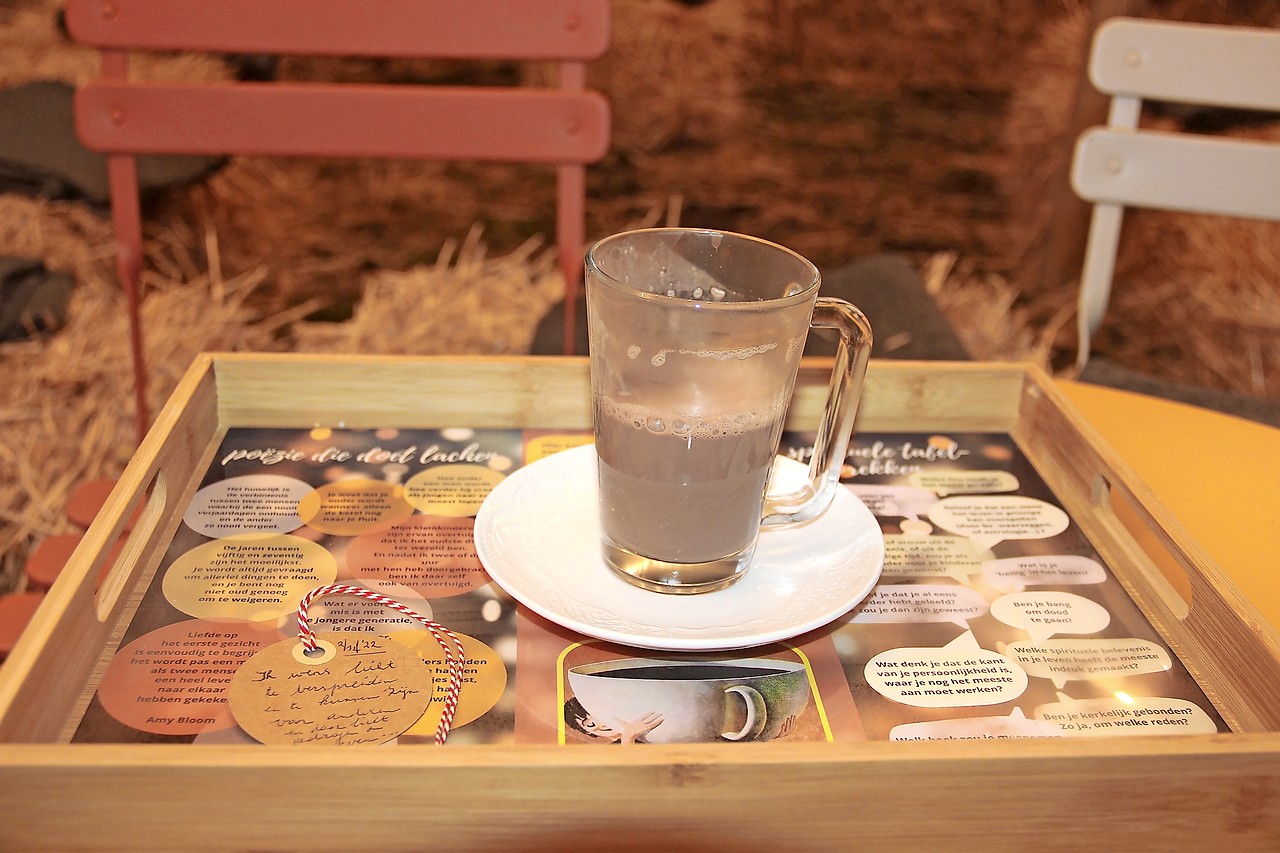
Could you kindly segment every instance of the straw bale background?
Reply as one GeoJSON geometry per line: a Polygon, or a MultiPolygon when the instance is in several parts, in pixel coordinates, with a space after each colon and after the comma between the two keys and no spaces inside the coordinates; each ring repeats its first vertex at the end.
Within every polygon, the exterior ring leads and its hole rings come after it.
{"type": "MultiPolygon", "coordinates": [[[[816,0],[614,0],[614,47],[588,74],[614,107],[613,150],[589,171],[588,238],[636,225],[677,222],[747,231],[793,246],[826,268],[879,252],[900,253],[914,262],[975,358],[1031,358],[1053,368],[1072,356],[1073,282],[1038,278],[1053,221],[1092,6],[1125,6],[1134,14],[1183,20],[1280,26],[1280,2],[1026,0],[862,0],[838,4],[816,0]]],[[[195,352],[206,349],[483,353],[525,351],[537,320],[563,293],[552,255],[554,175],[538,166],[233,158],[200,182],[168,191],[146,205],[146,323],[157,406],[195,352]]],[[[0,406],[0,591],[21,585],[20,562],[38,539],[67,528],[60,509],[75,483],[119,471],[132,447],[131,388],[122,302],[114,280],[108,213],[85,203],[0,196],[0,253],[37,258],[77,279],[69,321],[57,334],[0,346],[5,393],[0,406]]],[[[1115,296],[1096,349],[1119,363],[1158,375],[1260,396],[1280,397],[1280,230],[1274,225],[1146,213],[1129,217],[1115,296]]],[[[45,79],[77,84],[96,74],[96,55],[68,43],[56,24],[57,0],[0,2],[0,87],[45,79]]],[[[274,74],[295,79],[409,80],[541,84],[553,69],[495,63],[476,69],[445,63],[294,59],[276,64],[274,74]]],[[[138,73],[170,79],[219,79],[238,73],[233,62],[179,55],[139,57],[138,73]]],[[[1275,124],[1234,131],[1277,138],[1275,124]]],[[[1155,114],[1151,122],[1178,122],[1179,114],[1155,114]]]]}

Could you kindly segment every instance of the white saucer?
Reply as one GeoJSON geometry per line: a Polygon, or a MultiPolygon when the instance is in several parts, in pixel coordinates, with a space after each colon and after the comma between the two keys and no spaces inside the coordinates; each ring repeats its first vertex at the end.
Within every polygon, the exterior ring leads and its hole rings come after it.
{"type": "MultiPolygon", "coordinates": [[[[839,488],[830,508],[821,517],[798,527],[764,529],[751,565],[743,578],[724,590],[692,595],[666,594],[643,590],[619,578],[606,566],[600,552],[595,448],[588,445],[560,452],[517,470],[488,494],[475,519],[475,541],[479,556],[492,579],[515,599],[546,619],[590,637],[648,649],[684,651],[715,651],[755,646],[786,639],[822,626],[851,610],[871,591],[880,576],[885,544],[876,518],[849,489],[839,488]]],[[[779,457],[773,477],[782,487],[803,481],[807,466],[779,457]]]]}

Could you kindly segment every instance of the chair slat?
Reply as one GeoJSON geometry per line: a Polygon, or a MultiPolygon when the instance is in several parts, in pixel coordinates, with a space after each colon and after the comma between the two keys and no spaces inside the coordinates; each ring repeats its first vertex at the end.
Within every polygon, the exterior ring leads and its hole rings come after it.
{"type": "Polygon", "coordinates": [[[1113,19],[1102,24],[1096,34],[1089,70],[1091,80],[1102,93],[1192,104],[1207,104],[1247,109],[1280,111],[1280,31],[1257,28],[1206,26],[1190,27],[1174,23],[1131,19],[1113,19]]]}
{"type": "Polygon", "coordinates": [[[1133,133],[1094,129],[1085,133],[1078,142],[1071,180],[1078,194],[1087,200],[1131,206],[1280,220],[1280,146],[1234,139],[1158,133],[1133,133]]]}
{"type": "Polygon", "coordinates": [[[66,20],[69,31],[78,42],[103,48],[360,56],[538,60],[587,60],[599,57],[609,45],[610,21],[608,0],[210,0],[206,2],[176,2],[172,0],[66,0],[66,20]]]}
{"type": "Polygon", "coordinates": [[[287,155],[488,160],[583,164],[600,159],[608,149],[610,105],[595,91],[569,93],[553,90],[462,87],[425,88],[378,85],[283,84],[200,84],[92,82],[76,93],[77,128],[86,147],[103,152],[287,155]]]}

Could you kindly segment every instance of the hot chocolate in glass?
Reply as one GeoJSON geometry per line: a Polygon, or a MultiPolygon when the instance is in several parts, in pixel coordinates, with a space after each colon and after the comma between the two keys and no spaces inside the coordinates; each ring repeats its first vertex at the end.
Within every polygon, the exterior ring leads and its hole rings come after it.
{"type": "Polygon", "coordinates": [[[608,565],[624,578],[650,590],[685,593],[718,589],[733,583],[747,568],[762,525],[804,521],[822,513],[837,488],[871,344],[870,326],[860,311],[845,301],[818,297],[820,275],[812,263],[788,249],[750,236],[700,229],[647,229],[608,237],[590,248],[585,268],[603,552],[608,565]],[[768,494],[769,480],[810,324],[840,331],[841,343],[807,485],[799,491],[779,496],[768,494]]]}

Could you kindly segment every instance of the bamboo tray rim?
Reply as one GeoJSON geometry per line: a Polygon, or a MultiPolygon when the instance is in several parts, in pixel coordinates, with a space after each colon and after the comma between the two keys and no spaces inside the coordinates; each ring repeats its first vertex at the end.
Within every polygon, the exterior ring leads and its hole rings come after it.
{"type": "MultiPolygon", "coordinates": [[[[77,674],[110,645],[80,650],[60,638],[73,614],[90,612],[94,581],[112,542],[164,463],[199,481],[208,455],[186,444],[215,445],[248,407],[225,397],[252,388],[257,367],[279,367],[282,374],[250,392],[287,415],[288,401],[277,398],[294,380],[322,382],[326,370],[341,368],[417,383],[423,365],[514,380],[528,367],[556,377],[541,388],[519,389],[505,411],[513,417],[567,406],[584,429],[580,392],[566,393],[566,384],[586,380],[585,357],[407,356],[206,353],[196,358],[88,533],[85,554],[77,552],[0,672],[0,733],[0,832],[0,848],[15,849],[362,849],[419,850],[432,841],[460,850],[697,849],[916,850],[928,840],[951,849],[1090,849],[1101,843],[1145,849],[1190,847],[1273,850],[1280,839],[1280,727],[1215,734],[965,741],[882,741],[653,745],[625,749],[581,748],[542,743],[375,747],[297,747],[242,744],[79,743],[26,736],[16,719],[37,729],[46,706],[14,700],[59,690],[30,676],[62,671],[61,655],[79,655],[77,674]]],[[[1147,500],[1140,484],[1038,366],[1016,362],[924,362],[872,360],[866,391],[888,391],[871,409],[931,411],[948,382],[966,387],[965,399],[1012,409],[1000,415],[1020,430],[1025,418],[1045,417],[1103,465],[1113,483],[1147,500]]],[[[1230,583],[1156,502],[1147,516],[1189,560],[1210,592],[1230,603],[1230,583]]],[[[1223,623],[1280,669],[1280,642],[1250,621],[1246,603],[1223,623]]],[[[804,359],[801,383],[817,384],[829,359],[804,359]]],[[[455,376],[419,388],[458,390],[455,376]]],[[[135,566],[121,585],[138,586],[143,578],[135,566]]],[[[70,698],[48,712],[72,715],[70,698]]],[[[191,483],[172,482],[165,488],[180,495],[191,483]]],[[[1239,692],[1241,700],[1270,695],[1268,691],[1239,692]]],[[[401,409],[374,406],[371,418],[401,409]]],[[[1034,435],[1047,428],[1038,420],[1026,428],[1034,435]]]]}
{"type": "MultiPolygon", "coordinates": [[[[182,402],[183,389],[212,375],[217,384],[219,366],[303,365],[367,367],[371,365],[523,368],[531,366],[586,371],[586,356],[443,356],[277,353],[234,353],[210,352],[197,355],[169,405],[182,402]]],[[[959,753],[971,755],[976,747],[989,757],[1013,758],[1026,755],[1088,754],[1101,756],[1142,755],[1169,751],[1224,754],[1223,744],[1232,743],[1224,752],[1280,749],[1280,732],[1233,732],[1216,735],[1178,735],[1084,739],[1063,737],[1060,744],[1027,740],[989,741],[969,745],[959,753]],[[1145,744],[1164,742],[1162,749],[1148,750],[1145,744]]],[[[993,376],[1029,380],[1036,394],[1044,394],[1093,445],[1103,442],[1039,366],[1028,362],[963,362],[872,359],[869,376],[879,378],[933,371],[959,376],[993,376]]],[[[877,755],[884,750],[948,754],[952,746],[944,741],[929,741],[921,744],[865,742],[853,743],[738,745],[728,754],[720,744],[677,748],[665,745],[647,745],[646,752],[698,755],[702,761],[735,762],[743,746],[779,751],[811,759],[820,754],[842,762],[877,755]]],[[[138,749],[139,761],[167,763],[166,753],[190,756],[208,751],[238,751],[242,748],[226,745],[203,745],[175,750],[173,744],[99,744],[0,740],[0,767],[8,762],[11,747],[31,761],[39,755],[53,763],[78,762],[82,758],[54,758],[68,747],[76,756],[114,761],[138,749]]],[[[61,584],[52,589],[9,660],[0,671],[0,716],[10,705],[13,694],[31,666],[37,651],[55,633],[74,593],[75,584],[61,584]]],[[[511,756],[564,749],[533,744],[487,745],[460,748],[460,763],[473,763],[480,752],[489,755],[481,763],[501,763],[511,756]]],[[[137,453],[141,457],[166,437],[174,413],[167,407],[137,453]]],[[[286,762],[299,758],[303,752],[251,744],[245,749],[286,762]]],[[[801,383],[813,382],[813,371],[822,371],[831,358],[803,358],[801,383]]],[[[565,759],[572,763],[600,760],[573,749],[565,759]]],[[[1163,516],[1175,538],[1183,536],[1174,518],[1163,516]]],[[[143,483],[137,474],[131,484],[128,471],[121,484],[137,489],[143,483]]],[[[1137,479],[1117,459],[1117,476],[1137,479]]],[[[1187,539],[1186,547],[1194,551],[1196,546],[1187,539]]],[[[386,759],[374,758],[375,766],[386,759]]]]}

